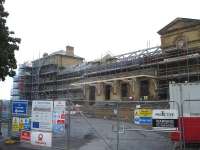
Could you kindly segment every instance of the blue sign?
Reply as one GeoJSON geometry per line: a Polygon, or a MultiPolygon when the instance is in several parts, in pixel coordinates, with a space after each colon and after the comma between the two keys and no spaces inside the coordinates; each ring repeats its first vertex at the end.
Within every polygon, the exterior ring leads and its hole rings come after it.
{"type": "Polygon", "coordinates": [[[29,131],[31,129],[30,124],[31,123],[29,118],[24,118],[24,130],[28,130],[29,131]]]}
{"type": "Polygon", "coordinates": [[[28,101],[26,101],[22,100],[24,101],[20,100],[18,101],[13,101],[12,104],[12,114],[20,116],[21,115],[27,115],[28,105],[28,101]]]}
{"type": "Polygon", "coordinates": [[[152,117],[135,117],[134,119],[134,123],[140,125],[152,125],[152,117]]]}
{"type": "Polygon", "coordinates": [[[53,115],[53,133],[63,135],[65,132],[65,119],[63,115],[64,115],[64,112],[60,111],[56,112],[54,110],[53,115]]]}
{"type": "Polygon", "coordinates": [[[32,122],[32,128],[39,128],[39,122],[32,122]]]}
{"type": "Polygon", "coordinates": [[[56,134],[64,134],[65,132],[65,125],[63,124],[53,124],[53,132],[56,134]]]}

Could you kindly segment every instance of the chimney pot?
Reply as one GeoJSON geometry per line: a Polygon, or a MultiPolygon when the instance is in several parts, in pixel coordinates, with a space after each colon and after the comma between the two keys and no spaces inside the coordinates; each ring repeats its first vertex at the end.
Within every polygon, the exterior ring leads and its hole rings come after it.
{"type": "Polygon", "coordinates": [[[70,46],[66,46],[66,54],[69,56],[74,56],[74,47],[70,46]]]}

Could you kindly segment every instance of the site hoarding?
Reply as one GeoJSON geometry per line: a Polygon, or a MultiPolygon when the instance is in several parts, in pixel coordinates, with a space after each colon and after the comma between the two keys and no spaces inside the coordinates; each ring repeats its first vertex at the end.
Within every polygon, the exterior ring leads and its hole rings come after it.
{"type": "Polygon", "coordinates": [[[31,125],[31,129],[45,131],[52,131],[52,123],[53,107],[53,101],[33,101],[32,104],[32,112],[31,125]]]}
{"type": "Polygon", "coordinates": [[[54,101],[54,105],[53,118],[53,133],[63,135],[65,132],[65,108],[66,106],[65,101],[54,101]]]}
{"type": "Polygon", "coordinates": [[[155,109],[154,111],[153,109],[152,122],[152,127],[155,129],[164,129],[175,130],[178,126],[178,111],[174,109],[155,109]]]}
{"type": "Polygon", "coordinates": [[[21,131],[20,135],[20,139],[21,141],[30,142],[31,140],[31,132],[29,131],[21,131]]]}
{"type": "Polygon", "coordinates": [[[136,109],[134,112],[134,123],[140,125],[152,125],[152,109],[144,108],[139,108],[141,109],[136,109]]]}
{"type": "Polygon", "coordinates": [[[14,100],[16,101],[12,101],[12,114],[15,115],[19,116],[26,115],[27,115],[28,105],[28,101],[22,100],[14,100]]]}
{"type": "Polygon", "coordinates": [[[35,145],[44,146],[51,147],[52,145],[52,133],[50,132],[43,132],[35,131],[31,131],[31,144],[35,145]]]}
{"type": "Polygon", "coordinates": [[[200,115],[200,110],[199,112],[200,105],[200,101],[198,101],[200,98],[200,83],[198,82],[188,82],[186,83],[170,83],[169,86],[169,93],[170,99],[171,101],[175,101],[177,104],[172,103],[170,105],[170,109],[177,109],[177,105],[178,104],[179,108],[182,105],[183,112],[183,116],[186,117],[199,117],[200,115]]]}

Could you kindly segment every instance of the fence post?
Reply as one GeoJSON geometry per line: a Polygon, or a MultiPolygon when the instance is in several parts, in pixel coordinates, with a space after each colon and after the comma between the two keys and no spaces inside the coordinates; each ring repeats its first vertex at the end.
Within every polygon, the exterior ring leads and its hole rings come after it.
{"type": "Polygon", "coordinates": [[[120,124],[119,120],[120,122],[119,117],[119,104],[117,102],[116,105],[117,109],[116,107],[117,111],[117,150],[119,150],[119,127],[120,124]]]}
{"type": "Polygon", "coordinates": [[[71,111],[71,105],[69,100],[68,103],[68,119],[67,132],[67,150],[70,150],[70,137],[71,139],[70,134],[71,126],[70,128],[71,124],[70,126],[71,122],[71,115],[70,117],[71,111]]]}
{"type": "Polygon", "coordinates": [[[9,116],[8,119],[8,137],[11,137],[12,135],[12,99],[9,104],[9,109],[10,111],[8,115],[9,116]]]}
{"type": "Polygon", "coordinates": [[[0,103],[1,101],[0,105],[1,104],[0,108],[1,107],[0,111],[1,109],[0,114],[1,118],[0,119],[0,137],[2,137],[2,124],[3,120],[2,113],[3,109],[2,111],[3,107],[3,101],[1,99],[0,103]]]}
{"type": "Polygon", "coordinates": [[[183,119],[184,115],[183,116],[184,109],[183,105],[185,101],[186,100],[181,100],[181,136],[182,134],[181,138],[182,142],[181,140],[181,148],[184,150],[185,150],[186,147],[185,142],[185,132],[184,129],[185,131],[184,127],[184,123],[183,119]]]}

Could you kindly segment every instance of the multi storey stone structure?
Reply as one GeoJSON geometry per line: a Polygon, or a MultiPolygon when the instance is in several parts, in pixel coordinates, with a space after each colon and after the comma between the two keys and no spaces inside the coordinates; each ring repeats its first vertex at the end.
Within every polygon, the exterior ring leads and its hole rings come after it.
{"type": "Polygon", "coordinates": [[[168,99],[168,88],[169,82],[200,82],[200,20],[184,18],[177,18],[159,31],[158,32],[161,38],[161,46],[149,48],[115,56],[107,55],[101,59],[89,62],[83,62],[83,58],[74,55],[73,48],[68,46],[66,51],[62,51],[56,52],[50,55],[44,54],[44,57],[32,62],[32,66],[28,66],[23,69],[30,72],[22,76],[29,81],[22,83],[25,85],[23,94],[17,98],[24,99],[56,99],[69,98],[74,101],[80,102],[85,100],[92,104],[98,101],[106,101],[113,100],[117,101],[130,100],[164,100],[168,99]]]}

